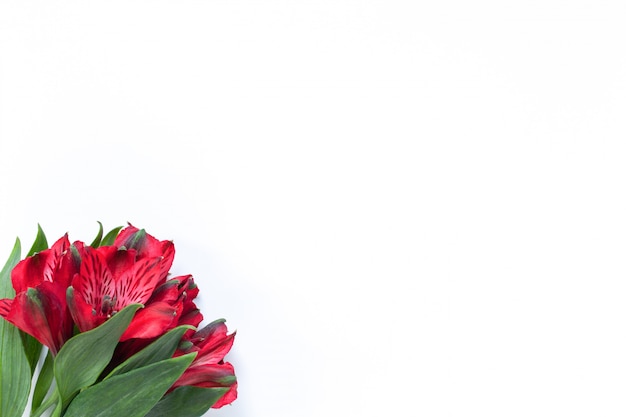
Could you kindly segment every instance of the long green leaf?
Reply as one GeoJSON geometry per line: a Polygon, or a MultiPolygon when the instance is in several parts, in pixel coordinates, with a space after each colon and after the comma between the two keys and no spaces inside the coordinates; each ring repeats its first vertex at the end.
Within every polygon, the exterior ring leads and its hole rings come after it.
{"type": "Polygon", "coordinates": [[[105,380],[115,375],[120,374],[157,362],[167,359],[172,357],[184,333],[194,326],[184,325],[173,329],[158,338],[148,346],[132,356],[117,367],[105,378],[105,380]]]}
{"type": "Polygon", "coordinates": [[[99,247],[102,239],[103,233],[103,227],[102,223],[98,221],[99,226],[99,230],[96,237],[90,246],[94,248],[95,248],[99,247]]]}
{"type": "Polygon", "coordinates": [[[196,352],[162,361],[112,377],[88,388],[81,392],[70,404],[64,417],[144,417],[162,397],[171,386],[182,374],[196,357],[196,352]]]}
{"type": "Polygon", "coordinates": [[[36,407],[33,405],[31,412],[30,417],[39,417],[43,415],[51,406],[55,405],[55,411],[57,408],[62,409],[62,404],[61,399],[59,395],[57,387],[55,386],[51,394],[46,400],[36,407]]]}
{"type": "Polygon", "coordinates": [[[191,386],[183,386],[176,389],[158,402],[155,406],[145,417],[202,417],[230,388],[207,388],[191,386]]]}
{"type": "MultiPolygon", "coordinates": [[[[5,319],[0,319],[0,417],[21,417],[25,409],[30,388],[31,376],[31,368],[23,346],[19,330],[5,319]]],[[[19,261],[21,256],[21,247],[19,239],[16,240],[14,247],[5,265],[0,272],[0,299],[15,297],[15,292],[11,285],[10,272],[19,261]]]]}
{"type": "Polygon", "coordinates": [[[41,355],[42,347],[41,343],[36,339],[30,335],[24,332],[20,331],[21,338],[28,361],[31,368],[31,377],[35,371],[41,355]]]}
{"type": "Polygon", "coordinates": [[[57,399],[57,403],[53,412],[52,413],[51,417],[61,417],[62,415],[63,407],[63,403],[61,398],[59,394],[58,396],[58,390],[56,390],[57,399]]]}
{"type": "MultiPolygon", "coordinates": [[[[55,360],[54,373],[60,396],[65,407],[78,391],[93,384],[111,360],[112,356],[121,336],[127,328],[137,309],[142,306],[138,304],[132,304],[123,309],[101,325],[89,331],[77,335],[68,340],[59,352],[55,360]]],[[[68,290],[68,298],[72,289],[71,286],[68,290]]]]}
{"type": "Polygon", "coordinates": [[[20,240],[16,238],[16,241],[12,251],[6,263],[0,272],[0,299],[5,298],[12,298],[15,296],[15,292],[12,286],[10,275],[11,271],[20,260],[21,256],[21,247],[20,240]]]}

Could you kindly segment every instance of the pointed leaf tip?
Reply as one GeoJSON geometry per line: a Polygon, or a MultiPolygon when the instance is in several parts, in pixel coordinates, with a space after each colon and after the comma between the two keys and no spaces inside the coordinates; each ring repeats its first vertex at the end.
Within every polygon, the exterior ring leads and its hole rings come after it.
{"type": "Polygon", "coordinates": [[[97,234],[90,246],[95,248],[99,247],[102,240],[103,234],[103,226],[101,222],[99,221],[96,222],[99,224],[99,229],[97,234]]]}
{"type": "Polygon", "coordinates": [[[36,237],[34,243],[29,251],[26,256],[29,257],[48,248],[48,243],[44,232],[39,223],[36,237]]]}

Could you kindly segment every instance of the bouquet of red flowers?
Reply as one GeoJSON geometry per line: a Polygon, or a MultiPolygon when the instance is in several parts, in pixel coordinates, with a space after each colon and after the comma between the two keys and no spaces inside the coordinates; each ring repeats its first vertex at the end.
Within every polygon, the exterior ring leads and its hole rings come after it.
{"type": "Polygon", "coordinates": [[[19,238],[0,276],[0,314],[5,320],[0,319],[0,417],[21,417],[30,399],[31,417],[39,417],[47,411],[54,417],[196,417],[234,401],[237,395],[237,383],[233,366],[223,360],[233,344],[235,334],[228,334],[224,319],[216,320],[198,330],[203,318],[194,301],[199,291],[191,275],[170,277],[169,273],[174,257],[174,244],[170,241],[161,241],[133,226],[115,228],[105,235],[101,223],[98,235],[90,246],[78,240],[71,244],[66,233],[49,248],[44,232],[39,228],[36,240],[26,258],[22,260],[19,238]]]}

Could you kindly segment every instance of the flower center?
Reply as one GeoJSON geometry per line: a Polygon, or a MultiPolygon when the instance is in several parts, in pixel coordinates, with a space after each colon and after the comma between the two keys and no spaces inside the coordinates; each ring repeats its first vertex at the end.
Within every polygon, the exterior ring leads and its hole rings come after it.
{"type": "Polygon", "coordinates": [[[102,310],[102,314],[109,318],[114,314],[117,312],[114,308],[116,303],[116,298],[108,295],[105,295],[103,298],[101,312],[102,310]]]}

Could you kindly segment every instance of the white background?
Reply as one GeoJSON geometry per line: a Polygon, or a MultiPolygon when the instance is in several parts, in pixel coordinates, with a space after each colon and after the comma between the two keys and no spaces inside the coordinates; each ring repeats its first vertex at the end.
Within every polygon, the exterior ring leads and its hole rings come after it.
{"type": "Polygon", "coordinates": [[[238,335],[229,358],[240,377],[240,397],[233,405],[208,414],[217,417],[417,416],[624,416],[626,412],[626,100],[625,9],[620,1],[452,1],[328,0],[82,1],[1,1],[0,6],[0,255],[8,256],[16,235],[29,247],[39,222],[52,241],[68,231],[71,239],[91,241],[101,220],[107,229],[129,222],[177,245],[174,273],[193,273],[201,287],[201,306],[207,321],[222,316],[238,335]]]}

